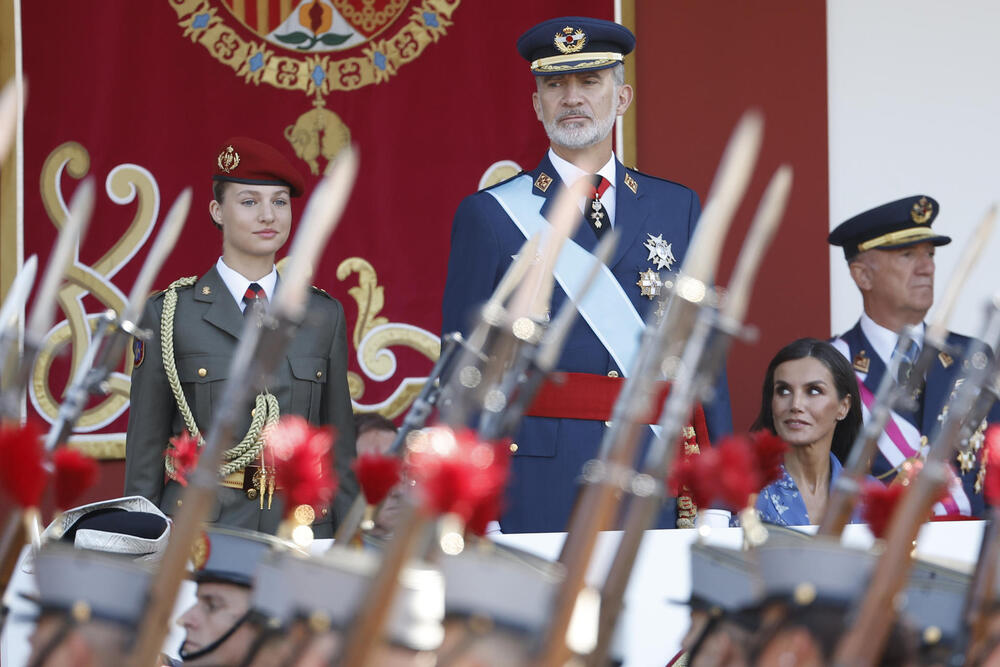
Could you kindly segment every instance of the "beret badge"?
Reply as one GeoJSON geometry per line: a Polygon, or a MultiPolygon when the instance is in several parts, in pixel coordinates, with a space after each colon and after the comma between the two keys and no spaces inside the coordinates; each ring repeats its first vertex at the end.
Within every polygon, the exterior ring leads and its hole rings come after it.
{"type": "Polygon", "coordinates": [[[918,224],[924,224],[930,219],[933,213],[933,203],[925,197],[921,197],[915,204],[914,202],[911,212],[911,219],[918,224]]]}
{"type": "Polygon", "coordinates": [[[240,157],[232,145],[230,145],[220,153],[217,159],[217,163],[220,170],[227,174],[236,168],[237,168],[240,162],[240,157]]]}
{"type": "Polygon", "coordinates": [[[576,53],[582,50],[586,44],[587,40],[586,34],[579,28],[575,29],[569,26],[565,26],[560,32],[557,32],[554,38],[554,44],[557,50],[563,54],[569,54],[576,53]]]}

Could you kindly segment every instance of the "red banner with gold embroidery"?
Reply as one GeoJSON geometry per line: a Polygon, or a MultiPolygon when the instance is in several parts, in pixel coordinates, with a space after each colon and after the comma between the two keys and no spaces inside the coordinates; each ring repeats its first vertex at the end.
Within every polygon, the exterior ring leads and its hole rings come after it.
{"type": "MultiPolygon", "coordinates": [[[[25,120],[23,174],[23,251],[45,261],[74,189],[86,175],[97,179],[98,199],[92,226],[76,257],[75,277],[60,292],[61,313],[49,334],[30,383],[28,416],[52,422],[68,377],[86,349],[98,314],[107,308],[120,308],[172,201],[186,185],[193,185],[195,202],[183,235],[156,283],[159,290],[178,277],[203,274],[221,253],[221,239],[207,212],[217,146],[231,135],[254,136],[283,150],[307,176],[310,189],[331,158],[350,140],[360,147],[362,168],[351,202],[317,272],[315,283],[337,297],[347,309],[352,351],[350,383],[356,409],[398,416],[405,411],[439,351],[440,300],[445,278],[451,217],[461,198],[487,182],[536,164],[547,142],[531,108],[532,77],[513,47],[517,37],[536,22],[563,13],[612,18],[611,0],[487,2],[472,0],[111,0],[87,3],[50,0],[22,3],[23,69],[30,88],[25,120]]],[[[131,358],[110,382],[111,396],[91,403],[72,441],[102,459],[123,457],[131,358]]],[[[4,247],[0,261],[17,262],[16,248],[4,247]]]]}

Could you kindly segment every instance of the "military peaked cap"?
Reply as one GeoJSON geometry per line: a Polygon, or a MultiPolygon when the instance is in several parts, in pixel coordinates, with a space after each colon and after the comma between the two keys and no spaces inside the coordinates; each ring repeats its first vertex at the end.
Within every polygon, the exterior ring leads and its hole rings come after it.
{"type": "Polygon", "coordinates": [[[610,21],[581,17],[561,17],[542,22],[525,32],[517,41],[517,48],[521,56],[530,63],[532,72],[537,75],[550,75],[606,69],[623,61],[625,55],[634,50],[635,38],[632,32],[623,26],[610,21]]]}
{"type": "Polygon", "coordinates": [[[930,228],[939,211],[938,202],[927,195],[915,195],[884,204],[859,214],[842,223],[831,232],[828,238],[829,244],[843,247],[846,259],[850,260],[858,254],[872,248],[885,250],[909,246],[928,241],[937,247],[952,242],[950,237],[937,234],[930,228]]]}

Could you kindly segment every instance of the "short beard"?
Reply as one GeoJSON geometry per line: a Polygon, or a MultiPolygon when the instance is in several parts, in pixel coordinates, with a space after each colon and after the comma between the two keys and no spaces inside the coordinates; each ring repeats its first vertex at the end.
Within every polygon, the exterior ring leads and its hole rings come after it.
{"type": "MultiPolygon", "coordinates": [[[[581,149],[593,146],[607,138],[613,128],[617,116],[612,109],[606,118],[591,119],[591,125],[583,124],[579,127],[574,128],[561,126],[558,122],[559,116],[543,123],[546,132],[551,142],[557,145],[572,149],[581,149]]],[[[578,111],[567,111],[561,116],[578,114],[578,111]]]]}

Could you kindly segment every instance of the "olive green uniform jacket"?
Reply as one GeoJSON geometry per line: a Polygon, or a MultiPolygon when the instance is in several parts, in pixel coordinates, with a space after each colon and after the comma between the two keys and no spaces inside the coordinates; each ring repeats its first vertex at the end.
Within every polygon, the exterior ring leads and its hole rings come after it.
{"type": "MultiPolygon", "coordinates": [[[[281,415],[300,415],[315,425],[332,425],[338,434],[331,454],[339,482],[337,495],[329,508],[317,514],[314,526],[315,537],[331,537],[338,518],[344,516],[359,488],[350,468],[356,454],[351,401],[347,381],[347,345],[345,315],[341,303],[315,287],[310,294],[306,318],[266,387],[278,400],[281,415]]],[[[244,316],[214,266],[192,286],[178,288],[174,327],[174,352],[179,379],[197,425],[206,438],[214,410],[220,406],[230,363],[244,325],[244,316]]],[[[141,325],[154,334],[136,354],[138,362],[133,370],[126,447],[125,495],[145,495],[169,515],[177,510],[183,486],[165,477],[165,455],[169,439],[184,432],[185,426],[164,372],[160,339],[160,325],[165,293],[159,293],[147,301],[141,325]]],[[[220,486],[209,520],[215,523],[275,534],[284,511],[278,492],[270,509],[260,510],[260,498],[251,498],[245,490],[220,486]]],[[[249,428],[252,401],[247,402],[244,420],[234,428],[240,440],[249,428]]]]}

